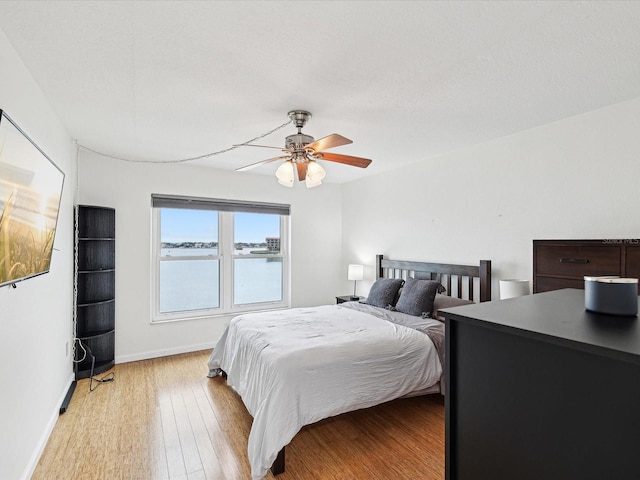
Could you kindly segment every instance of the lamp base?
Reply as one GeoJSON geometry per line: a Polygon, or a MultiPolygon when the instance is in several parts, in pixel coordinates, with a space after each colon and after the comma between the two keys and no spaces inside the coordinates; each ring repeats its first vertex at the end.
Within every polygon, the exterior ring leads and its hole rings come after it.
{"type": "Polygon", "coordinates": [[[361,298],[358,296],[351,295],[350,298],[350,300],[355,301],[359,300],[361,298]]]}

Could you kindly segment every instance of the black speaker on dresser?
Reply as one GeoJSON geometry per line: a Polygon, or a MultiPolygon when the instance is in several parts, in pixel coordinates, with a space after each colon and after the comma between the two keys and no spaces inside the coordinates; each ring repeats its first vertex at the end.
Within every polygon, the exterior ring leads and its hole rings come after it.
{"type": "Polygon", "coordinates": [[[99,374],[109,369],[114,365],[115,351],[115,209],[95,206],[79,205],[78,210],[78,239],[77,250],[78,262],[76,267],[77,283],[77,309],[76,336],[78,340],[75,351],[75,379],[87,378],[92,374],[99,374]]]}

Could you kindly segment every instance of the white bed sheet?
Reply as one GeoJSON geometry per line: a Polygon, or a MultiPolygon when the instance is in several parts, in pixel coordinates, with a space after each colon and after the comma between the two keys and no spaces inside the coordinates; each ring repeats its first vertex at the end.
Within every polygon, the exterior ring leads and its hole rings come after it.
{"type": "Polygon", "coordinates": [[[325,306],[240,315],[232,320],[215,346],[208,363],[210,369],[221,368],[227,373],[227,381],[240,395],[253,419],[248,445],[248,453],[253,480],[258,480],[264,477],[281,449],[286,446],[303,426],[346,412],[369,407],[430,387],[440,380],[442,367],[434,344],[426,334],[350,308],[329,304],[325,306]]]}

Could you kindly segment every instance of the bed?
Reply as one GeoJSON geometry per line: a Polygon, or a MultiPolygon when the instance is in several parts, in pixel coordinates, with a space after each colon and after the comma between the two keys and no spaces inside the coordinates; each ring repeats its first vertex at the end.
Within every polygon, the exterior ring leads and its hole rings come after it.
{"type": "Polygon", "coordinates": [[[355,302],[239,315],[231,320],[212,352],[208,362],[210,377],[226,375],[228,385],[239,394],[253,419],[248,444],[248,453],[253,480],[261,480],[270,468],[275,475],[284,472],[285,447],[302,427],[335,415],[380,404],[400,397],[444,392],[444,325],[438,317],[438,309],[479,301],[491,300],[491,261],[482,261],[475,266],[389,260],[378,254],[376,258],[376,280],[365,303],[355,302]]]}

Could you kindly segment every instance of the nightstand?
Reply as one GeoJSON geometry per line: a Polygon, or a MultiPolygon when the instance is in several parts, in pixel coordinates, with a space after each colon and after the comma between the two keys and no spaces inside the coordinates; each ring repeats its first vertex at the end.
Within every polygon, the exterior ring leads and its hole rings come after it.
{"type": "Polygon", "coordinates": [[[367,297],[358,296],[360,297],[354,298],[352,299],[351,295],[348,295],[344,296],[337,296],[336,299],[336,304],[338,304],[350,301],[360,301],[365,299],[367,297]]]}

